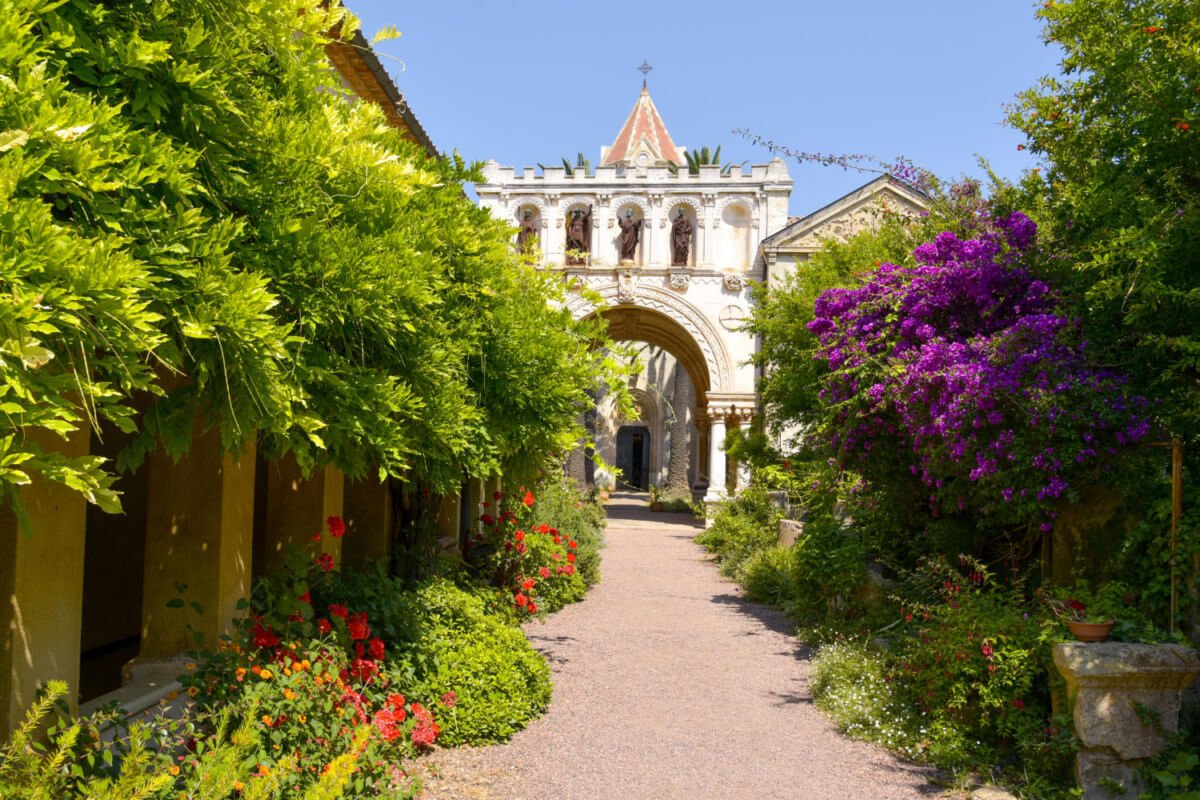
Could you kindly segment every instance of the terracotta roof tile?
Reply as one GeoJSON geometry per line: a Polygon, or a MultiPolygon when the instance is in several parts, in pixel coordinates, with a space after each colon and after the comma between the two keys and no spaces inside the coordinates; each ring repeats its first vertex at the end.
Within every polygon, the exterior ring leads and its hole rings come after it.
{"type": "Polygon", "coordinates": [[[657,160],[682,165],[686,161],[683,154],[674,143],[646,88],[644,86],[633,109],[611,147],[606,153],[600,166],[606,166],[628,160],[644,139],[657,160]]]}

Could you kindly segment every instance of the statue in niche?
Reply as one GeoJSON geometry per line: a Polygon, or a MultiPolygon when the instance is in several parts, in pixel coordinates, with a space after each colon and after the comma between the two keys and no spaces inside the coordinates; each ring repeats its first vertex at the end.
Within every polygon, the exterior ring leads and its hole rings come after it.
{"type": "Polygon", "coordinates": [[[592,210],[590,204],[586,212],[581,209],[575,209],[570,212],[571,216],[568,226],[566,236],[567,255],[566,260],[567,264],[585,264],[587,255],[590,254],[590,239],[592,210]]]}
{"type": "Polygon", "coordinates": [[[620,258],[622,262],[635,260],[637,247],[639,242],[643,220],[633,217],[633,209],[626,209],[624,217],[618,217],[617,221],[621,231],[620,236],[620,258]]]}
{"type": "Polygon", "coordinates": [[[534,247],[538,238],[538,221],[530,209],[524,209],[516,242],[518,252],[523,253],[531,251],[534,247]]]}
{"type": "Polygon", "coordinates": [[[692,223],[688,218],[684,209],[680,207],[677,217],[672,223],[671,245],[673,266],[686,266],[688,263],[690,246],[693,229],[692,223]]]}

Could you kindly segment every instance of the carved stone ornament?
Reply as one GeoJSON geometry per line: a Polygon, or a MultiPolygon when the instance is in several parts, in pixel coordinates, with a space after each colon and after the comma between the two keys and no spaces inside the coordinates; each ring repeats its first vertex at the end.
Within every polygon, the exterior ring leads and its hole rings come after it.
{"type": "Polygon", "coordinates": [[[627,304],[636,302],[637,292],[637,276],[630,271],[628,270],[618,273],[618,285],[617,297],[618,303],[627,304]]]}
{"type": "Polygon", "coordinates": [[[743,276],[737,274],[729,273],[723,276],[723,286],[726,291],[733,292],[740,292],[744,289],[745,283],[743,276]]]}
{"type": "Polygon", "coordinates": [[[689,273],[684,271],[678,271],[670,273],[669,280],[671,288],[678,291],[686,291],[689,285],[690,279],[689,273]]]}

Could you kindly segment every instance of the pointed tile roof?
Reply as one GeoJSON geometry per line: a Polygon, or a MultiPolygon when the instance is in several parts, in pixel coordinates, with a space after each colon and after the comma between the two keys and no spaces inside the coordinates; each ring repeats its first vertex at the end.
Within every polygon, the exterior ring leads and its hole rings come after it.
{"type": "Polygon", "coordinates": [[[682,150],[676,147],[645,86],[633,109],[611,147],[606,149],[602,155],[601,166],[607,166],[624,162],[633,162],[642,153],[646,153],[649,164],[666,161],[679,165],[686,163],[682,150]]]}

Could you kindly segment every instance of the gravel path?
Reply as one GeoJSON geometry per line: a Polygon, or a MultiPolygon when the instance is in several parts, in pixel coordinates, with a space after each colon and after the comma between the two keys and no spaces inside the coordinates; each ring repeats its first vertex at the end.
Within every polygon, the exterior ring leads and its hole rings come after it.
{"type": "Polygon", "coordinates": [[[698,532],[686,514],[648,514],[640,497],[615,495],[610,505],[601,583],[581,602],[526,628],[530,640],[553,663],[554,697],[548,713],[505,745],[441,751],[429,760],[437,776],[427,782],[428,797],[438,800],[718,800],[783,798],[867,800],[934,797],[940,793],[921,769],[901,762],[879,748],[843,738],[813,705],[807,688],[808,650],[788,633],[793,627],[777,612],[741,599],[734,584],[723,580],[692,537],[698,532]]]}

